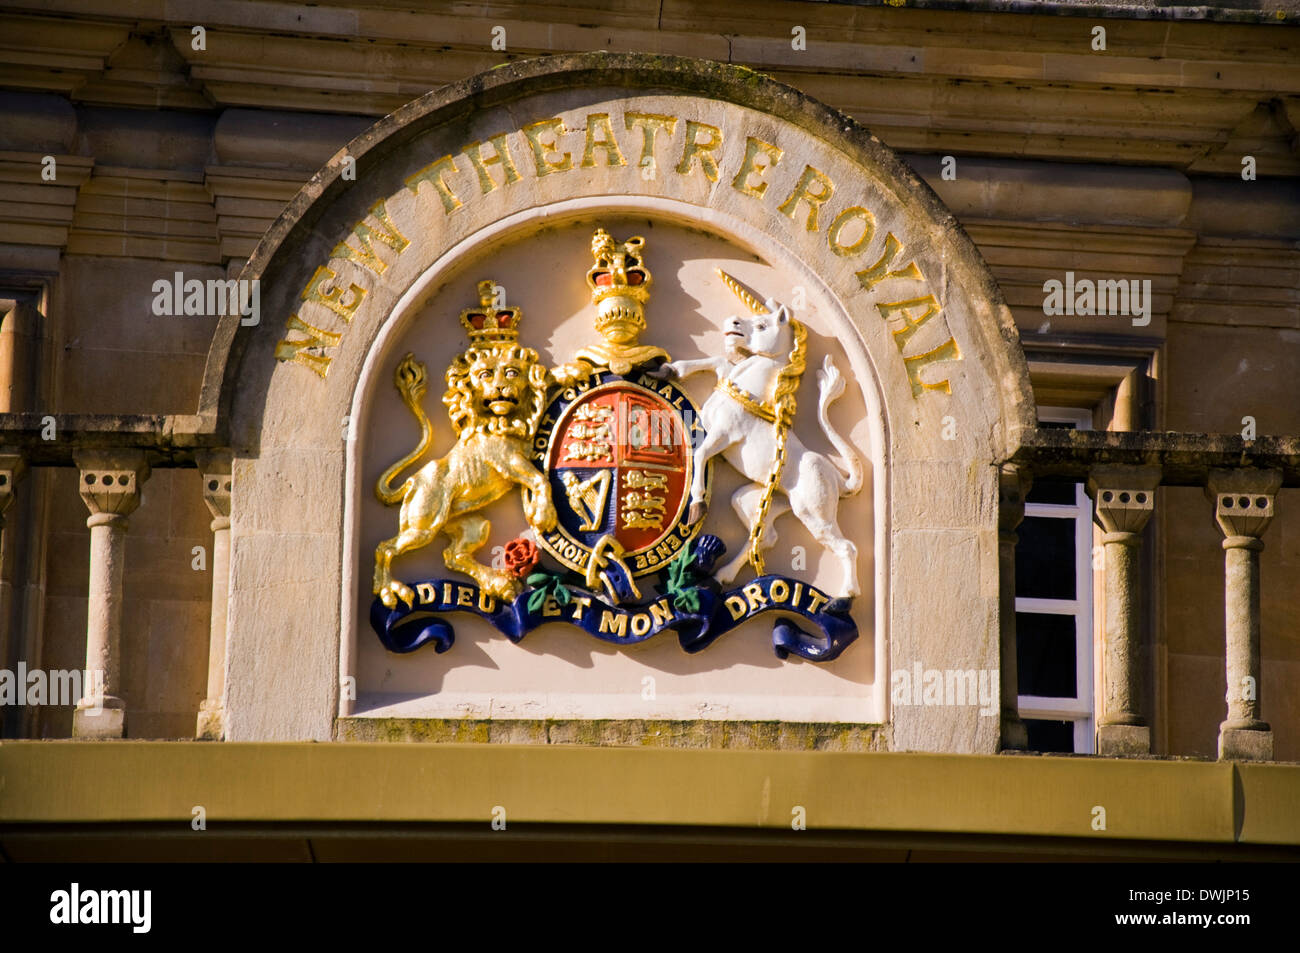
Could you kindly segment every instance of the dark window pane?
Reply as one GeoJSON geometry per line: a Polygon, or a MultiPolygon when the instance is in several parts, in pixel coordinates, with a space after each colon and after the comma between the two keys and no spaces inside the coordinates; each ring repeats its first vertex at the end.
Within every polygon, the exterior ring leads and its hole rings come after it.
{"type": "Polygon", "coordinates": [[[1073,615],[1063,615],[1017,612],[1016,617],[1016,635],[1018,678],[1018,693],[1023,695],[1074,698],[1077,690],[1076,619],[1073,615]]]}
{"type": "Polygon", "coordinates": [[[1040,420],[1038,423],[1039,428],[1044,429],[1068,429],[1072,430],[1078,428],[1078,424],[1073,421],[1044,421],[1040,420]]]}
{"type": "Polygon", "coordinates": [[[1024,723],[1027,729],[1029,750],[1043,752],[1074,753],[1074,722],[1026,719],[1024,723]]]}
{"type": "Polygon", "coordinates": [[[1016,531],[1019,538],[1016,548],[1016,596],[1073,600],[1076,593],[1075,564],[1075,538],[1076,522],[1071,518],[1026,517],[1016,531]]]}
{"type": "Polygon", "coordinates": [[[1077,501],[1077,482],[1055,482],[1045,479],[1034,483],[1026,497],[1026,502],[1033,503],[1061,504],[1074,505],[1077,501]]]}

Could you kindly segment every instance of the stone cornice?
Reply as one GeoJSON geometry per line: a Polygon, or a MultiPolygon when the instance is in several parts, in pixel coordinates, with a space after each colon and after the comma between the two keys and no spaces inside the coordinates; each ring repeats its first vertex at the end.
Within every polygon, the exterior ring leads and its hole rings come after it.
{"type": "MultiPolygon", "coordinates": [[[[1076,0],[924,0],[908,0],[908,7],[923,10],[940,10],[1117,19],[1172,21],[1193,21],[1288,26],[1300,25],[1300,3],[1295,0],[1276,0],[1261,7],[1225,0],[1186,6],[1175,6],[1155,0],[1116,0],[1082,3],[1076,0]]],[[[888,0],[826,0],[833,5],[875,6],[888,0]]]]}
{"type": "Polygon", "coordinates": [[[49,415],[27,414],[0,414],[0,446],[5,452],[21,454],[30,466],[69,466],[74,464],[73,453],[80,450],[145,450],[151,465],[158,467],[179,466],[195,466],[195,450],[223,447],[224,439],[213,431],[210,421],[191,415],[49,415]],[[45,439],[50,418],[54,422],[53,438],[45,439]]]}
{"type": "Polygon", "coordinates": [[[1162,467],[1161,485],[1204,486],[1211,469],[1276,469],[1283,473],[1283,487],[1300,487],[1300,436],[1261,436],[1249,441],[1235,435],[1170,432],[1121,432],[1038,429],[1023,434],[1021,446],[1012,461],[1030,467],[1036,478],[1053,476],[1086,481],[1091,469],[1098,464],[1148,465],[1162,467]]]}
{"type": "Polygon", "coordinates": [[[146,258],[161,261],[217,263],[219,259],[216,216],[210,196],[196,173],[114,167],[101,169],[80,189],[67,243],[69,253],[79,254],[146,258]]]}
{"type": "Polygon", "coordinates": [[[1251,115],[1268,99],[1294,127],[1300,76],[1289,30],[1262,27],[1300,23],[1300,14],[1276,16],[1291,0],[1270,3],[1268,12],[1132,3],[1082,6],[1014,0],[924,0],[901,9],[880,3],[801,3],[773,0],[743,10],[720,0],[669,0],[656,11],[606,9],[594,2],[557,8],[535,3],[500,3],[490,17],[459,16],[343,2],[300,8],[267,3],[204,8],[205,50],[192,49],[191,23],[157,0],[29,0],[1,18],[0,82],[18,88],[64,92],[79,101],[139,106],[153,81],[158,103],[200,108],[204,104],[382,116],[426,91],[520,58],[597,50],[643,50],[732,62],[767,71],[852,115],[896,149],[1100,161],[1136,161],[1222,172],[1238,166],[1240,145],[1260,157],[1260,175],[1300,173],[1295,147],[1273,141],[1271,153],[1249,132],[1251,115]],[[1093,52],[1082,17],[1111,18],[1109,50],[1093,52]],[[152,61],[139,50],[142,35],[169,46],[152,61]],[[792,49],[789,23],[807,29],[807,49],[792,49]],[[491,30],[505,28],[507,50],[491,50],[491,30]]]}
{"type": "Polygon", "coordinates": [[[55,180],[47,181],[42,176],[46,156],[35,152],[0,152],[0,210],[0,228],[5,242],[30,246],[50,246],[62,249],[67,246],[80,190],[90,177],[94,162],[92,158],[74,155],[53,154],[55,180]]]}
{"type": "MultiPolygon", "coordinates": [[[[1085,481],[1097,465],[1161,466],[1161,485],[1203,486],[1211,469],[1277,469],[1283,473],[1282,487],[1300,487],[1300,436],[1260,436],[1250,442],[1236,435],[1144,431],[1122,432],[1039,429],[1023,432],[1021,448],[1009,462],[1030,467],[1034,477],[1061,477],[1085,481]]],[[[0,414],[0,451],[19,454],[32,466],[72,466],[74,449],[145,449],[154,467],[195,466],[196,454],[226,447],[226,438],[212,430],[210,421],[196,415],[55,415],[56,439],[43,440],[41,434],[45,417],[37,414],[0,414]]]]}

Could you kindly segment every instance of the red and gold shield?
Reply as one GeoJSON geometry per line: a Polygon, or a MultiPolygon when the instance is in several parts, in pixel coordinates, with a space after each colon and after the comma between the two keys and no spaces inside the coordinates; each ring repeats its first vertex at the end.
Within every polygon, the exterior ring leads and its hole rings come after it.
{"type": "Polygon", "coordinates": [[[558,528],[541,539],[542,545],[564,565],[585,573],[593,549],[611,535],[633,575],[640,576],[662,569],[695,533],[682,523],[690,490],[692,459],[690,434],[699,428],[693,403],[675,384],[645,379],[653,388],[636,381],[615,378],[574,396],[569,402],[559,399],[550,408],[554,414],[545,463],[558,515],[558,528]]]}

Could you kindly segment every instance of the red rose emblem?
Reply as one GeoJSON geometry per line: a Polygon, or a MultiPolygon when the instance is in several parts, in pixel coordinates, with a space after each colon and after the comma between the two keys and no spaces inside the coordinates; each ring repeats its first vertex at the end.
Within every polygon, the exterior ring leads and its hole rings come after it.
{"type": "Polygon", "coordinates": [[[539,562],[540,554],[535,544],[529,539],[521,537],[510,541],[505,547],[504,558],[507,570],[514,576],[521,579],[528,575],[539,562]]]}

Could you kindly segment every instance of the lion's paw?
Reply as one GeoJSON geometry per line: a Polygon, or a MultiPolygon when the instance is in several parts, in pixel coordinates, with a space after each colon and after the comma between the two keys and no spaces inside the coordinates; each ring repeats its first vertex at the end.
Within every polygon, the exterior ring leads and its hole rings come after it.
{"type": "Polygon", "coordinates": [[[505,602],[513,602],[522,591],[522,583],[515,577],[506,573],[494,571],[489,571],[483,585],[484,592],[505,602]]]}
{"type": "Polygon", "coordinates": [[[557,525],[558,517],[557,512],[548,494],[545,498],[536,495],[525,503],[525,515],[530,525],[536,529],[545,532],[552,530],[557,525]]]}
{"type": "Polygon", "coordinates": [[[536,525],[543,531],[550,531],[554,529],[558,521],[558,516],[555,506],[549,503],[540,508],[536,514],[536,525]]]}
{"type": "Polygon", "coordinates": [[[392,581],[382,588],[378,594],[382,603],[389,609],[396,609],[399,599],[410,607],[414,607],[415,595],[413,590],[399,581],[392,581]]]}

